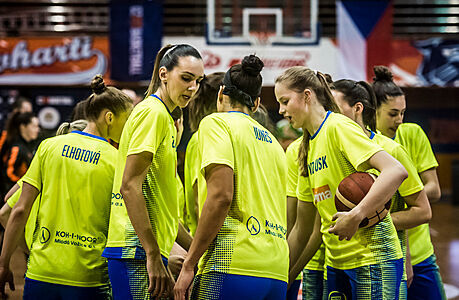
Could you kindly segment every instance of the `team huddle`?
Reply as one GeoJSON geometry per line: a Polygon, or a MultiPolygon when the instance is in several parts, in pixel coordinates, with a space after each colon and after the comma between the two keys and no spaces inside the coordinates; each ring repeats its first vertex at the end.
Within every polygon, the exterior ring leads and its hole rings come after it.
{"type": "Polygon", "coordinates": [[[304,134],[285,151],[260,117],[263,61],[251,54],[224,73],[205,74],[201,54],[189,44],[166,45],[158,52],[151,81],[144,100],[134,106],[131,99],[115,87],[106,87],[101,76],[96,76],[91,83],[93,93],[82,103],[85,119],[64,125],[57,134],[41,143],[26,174],[20,179],[7,196],[11,211],[6,228],[0,260],[0,290],[4,296],[6,282],[14,290],[10,259],[17,246],[22,244],[29,252],[23,299],[296,299],[302,281],[303,299],[446,299],[429,234],[430,205],[440,194],[436,171],[437,163],[426,135],[417,124],[401,124],[406,107],[403,91],[393,82],[389,69],[376,66],[373,84],[345,79],[334,81],[328,76],[304,67],[291,67],[278,76],[275,83],[275,93],[281,115],[304,134]],[[376,174],[372,187],[351,211],[338,211],[335,204],[336,191],[342,179],[357,172],[376,174]],[[176,113],[189,104],[190,127],[194,131],[186,150],[183,186],[177,173],[177,149],[183,128],[176,113]],[[388,203],[389,213],[372,226],[360,225],[388,203]],[[177,255],[174,249],[182,247],[184,255],[177,255]],[[119,144],[118,150],[109,143],[119,144]]]}

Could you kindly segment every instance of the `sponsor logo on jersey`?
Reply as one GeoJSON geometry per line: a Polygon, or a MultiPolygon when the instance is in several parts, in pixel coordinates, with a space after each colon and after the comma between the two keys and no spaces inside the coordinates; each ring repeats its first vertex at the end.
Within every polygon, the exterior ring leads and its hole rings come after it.
{"type": "Polygon", "coordinates": [[[253,216],[251,216],[247,221],[246,225],[247,229],[250,233],[252,235],[257,235],[260,231],[260,224],[258,220],[253,216]]]}
{"type": "Polygon", "coordinates": [[[328,167],[326,159],[326,155],[323,156],[318,158],[308,164],[308,170],[310,175],[312,175],[317,172],[322,170],[328,168],[328,167]]]}
{"type": "Polygon", "coordinates": [[[40,243],[44,244],[45,243],[50,239],[50,231],[45,227],[41,227],[39,239],[40,243]]]}
{"type": "Polygon", "coordinates": [[[314,203],[316,204],[324,200],[332,198],[332,194],[330,189],[328,185],[325,185],[323,186],[315,188],[312,188],[313,193],[314,197],[314,203]]]}

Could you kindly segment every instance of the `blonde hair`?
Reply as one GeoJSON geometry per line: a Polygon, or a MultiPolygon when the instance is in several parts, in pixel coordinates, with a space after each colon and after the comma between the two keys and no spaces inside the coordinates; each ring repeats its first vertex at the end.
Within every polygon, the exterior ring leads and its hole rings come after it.
{"type": "Polygon", "coordinates": [[[77,130],[81,131],[85,129],[89,121],[81,119],[80,120],[76,120],[70,123],[69,122],[65,122],[60,125],[56,132],[56,136],[60,135],[67,134],[75,130],[77,130]]]}
{"type": "MultiPolygon", "coordinates": [[[[322,105],[325,110],[339,113],[340,111],[338,106],[335,101],[328,84],[325,75],[320,72],[317,73],[310,69],[303,66],[296,66],[288,69],[281,74],[275,81],[275,83],[283,83],[288,89],[299,93],[303,93],[305,89],[311,89],[315,94],[319,103],[322,105]]],[[[303,138],[303,141],[300,147],[298,155],[298,160],[301,173],[304,176],[308,176],[307,161],[307,154],[309,149],[310,133],[305,130],[303,138]]]]}

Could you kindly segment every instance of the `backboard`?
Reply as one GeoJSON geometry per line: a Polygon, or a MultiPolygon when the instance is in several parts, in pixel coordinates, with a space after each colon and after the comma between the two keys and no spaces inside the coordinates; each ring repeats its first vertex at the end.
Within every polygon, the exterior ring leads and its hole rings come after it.
{"type": "Polygon", "coordinates": [[[318,11],[318,0],[243,0],[207,0],[207,43],[215,45],[280,45],[289,46],[317,44],[319,40],[318,11]]]}

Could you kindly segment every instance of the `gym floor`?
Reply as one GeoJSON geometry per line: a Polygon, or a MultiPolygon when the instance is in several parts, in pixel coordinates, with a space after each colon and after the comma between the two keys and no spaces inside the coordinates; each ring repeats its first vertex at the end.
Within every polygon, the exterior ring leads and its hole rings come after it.
{"type": "MultiPolygon", "coordinates": [[[[437,260],[445,287],[448,299],[453,300],[459,300],[459,220],[459,206],[454,206],[446,201],[441,201],[432,205],[433,215],[431,222],[431,234],[435,249],[437,260]]],[[[25,269],[26,265],[24,255],[17,250],[12,259],[12,269],[15,277],[16,291],[10,292],[8,285],[6,288],[9,299],[22,299],[22,294],[23,290],[25,269]]]]}

